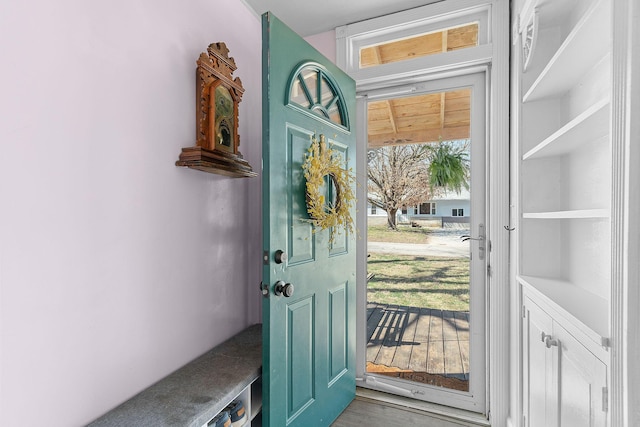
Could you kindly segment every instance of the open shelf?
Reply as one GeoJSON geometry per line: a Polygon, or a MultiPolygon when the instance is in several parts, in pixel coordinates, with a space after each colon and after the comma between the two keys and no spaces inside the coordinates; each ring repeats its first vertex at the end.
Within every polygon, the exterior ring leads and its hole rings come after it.
{"type": "MultiPolygon", "coordinates": [[[[251,390],[251,409],[250,420],[252,421],[261,416],[262,406],[262,378],[260,378],[255,382],[253,384],[251,390]]],[[[260,421],[257,419],[256,423],[260,421]]]]}
{"type": "Polygon", "coordinates": [[[591,141],[608,134],[609,130],[609,99],[605,98],[592,105],[579,115],[523,155],[523,160],[563,154],[567,153],[575,149],[582,144],[591,141]]]}
{"type": "Polygon", "coordinates": [[[549,97],[556,97],[566,92],[576,84],[586,72],[610,51],[610,36],[608,31],[602,31],[603,25],[608,26],[611,20],[611,16],[609,0],[599,0],[592,5],[565,40],[523,97],[523,103],[543,99],[549,97]]]}
{"type": "Polygon", "coordinates": [[[572,333],[585,335],[597,345],[605,344],[609,336],[609,304],[608,300],[585,290],[581,287],[567,281],[531,276],[518,276],[517,279],[543,308],[554,311],[555,317],[561,317],[572,326],[572,333]]]}
{"type": "Polygon", "coordinates": [[[610,214],[608,209],[583,209],[579,210],[554,211],[544,212],[529,212],[523,213],[523,218],[528,219],[584,219],[605,218],[609,218],[610,214]]]}

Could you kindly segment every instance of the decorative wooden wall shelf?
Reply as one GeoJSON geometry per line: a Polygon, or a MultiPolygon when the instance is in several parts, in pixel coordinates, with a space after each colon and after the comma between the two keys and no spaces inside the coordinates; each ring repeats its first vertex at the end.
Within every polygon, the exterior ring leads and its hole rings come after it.
{"type": "Polygon", "coordinates": [[[202,52],[197,62],[197,100],[196,111],[197,139],[196,146],[183,148],[176,165],[212,173],[235,177],[252,177],[257,176],[248,162],[244,160],[239,150],[240,140],[238,133],[238,105],[244,92],[241,80],[237,77],[233,79],[232,74],[237,69],[234,59],[228,55],[229,51],[224,42],[210,44],[206,53],[202,52]]]}

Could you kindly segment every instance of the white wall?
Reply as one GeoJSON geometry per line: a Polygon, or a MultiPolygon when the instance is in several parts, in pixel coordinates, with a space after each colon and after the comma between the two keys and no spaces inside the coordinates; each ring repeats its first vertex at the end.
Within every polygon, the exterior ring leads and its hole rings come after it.
{"type": "Polygon", "coordinates": [[[246,90],[240,109],[241,151],[259,173],[261,161],[261,22],[239,0],[193,1],[152,0],[95,2],[79,0],[4,0],[0,8],[0,201],[0,426],[75,426],[85,424],[248,325],[260,321],[259,279],[261,274],[260,178],[235,179],[174,167],[181,148],[195,144],[195,61],[211,42],[226,41],[246,90]]]}

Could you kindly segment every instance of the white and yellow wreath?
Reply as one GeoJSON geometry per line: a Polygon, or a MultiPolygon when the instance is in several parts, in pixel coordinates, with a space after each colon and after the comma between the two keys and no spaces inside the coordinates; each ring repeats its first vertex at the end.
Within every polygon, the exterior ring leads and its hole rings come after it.
{"type": "Polygon", "coordinates": [[[333,243],[338,226],[350,232],[354,232],[354,223],[350,213],[355,201],[355,198],[352,187],[355,181],[351,169],[346,169],[344,160],[340,153],[327,147],[324,135],[320,134],[319,141],[314,135],[311,139],[311,145],[307,152],[303,166],[304,176],[306,180],[306,194],[307,210],[311,222],[321,230],[331,228],[329,242],[333,243]],[[325,196],[326,192],[326,176],[335,188],[335,196],[332,201],[327,201],[325,196]]]}

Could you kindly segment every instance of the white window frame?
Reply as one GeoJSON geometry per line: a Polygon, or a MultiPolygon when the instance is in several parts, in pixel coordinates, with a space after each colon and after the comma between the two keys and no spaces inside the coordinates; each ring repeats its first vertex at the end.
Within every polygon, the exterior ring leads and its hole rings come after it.
{"type": "MultiPolygon", "coordinates": [[[[518,363],[510,359],[510,353],[517,354],[517,342],[511,343],[511,339],[519,325],[517,311],[509,308],[519,306],[510,293],[509,270],[509,234],[507,230],[510,223],[509,196],[509,0],[447,0],[406,11],[336,28],[336,63],[355,79],[357,92],[380,90],[380,97],[395,94],[394,87],[428,79],[436,79],[481,71],[488,72],[487,110],[489,114],[487,163],[491,166],[487,175],[488,205],[487,236],[492,249],[488,256],[491,274],[488,278],[487,295],[488,312],[487,321],[488,350],[487,379],[487,411],[492,425],[518,425],[520,412],[520,376],[518,363]],[[415,34],[426,32],[417,27],[430,21],[441,22],[461,16],[466,17],[474,13],[485,13],[487,17],[486,41],[480,36],[478,46],[404,61],[359,69],[359,49],[364,46],[398,39],[402,31],[411,31],[415,34]]],[[[366,245],[360,244],[358,248],[358,281],[366,277],[366,245]]],[[[358,310],[366,310],[366,286],[358,286],[358,310]]],[[[358,123],[366,123],[366,109],[360,108],[366,103],[360,102],[357,111],[358,123]]],[[[366,200],[366,195],[360,193],[357,197],[361,204],[356,208],[361,212],[367,212],[362,200],[366,200]]],[[[359,170],[366,170],[366,159],[360,155],[356,163],[359,170]]],[[[358,218],[360,231],[364,230],[361,214],[358,218]]],[[[363,360],[358,360],[358,364],[364,366],[363,360]]]]}
{"type": "MultiPolygon", "coordinates": [[[[358,90],[388,87],[390,81],[394,84],[416,81],[424,81],[426,75],[435,78],[438,73],[447,74],[441,78],[461,73],[465,74],[469,66],[486,64],[491,61],[493,50],[491,21],[495,18],[493,3],[505,3],[508,18],[508,2],[499,0],[479,2],[475,0],[447,0],[440,3],[432,4],[402,12],[336,28],[337,45],[336,50],[337,64],[355,80],[358,90]],[[468,22],[479,22],[478,46],[396,62],[363,68],[359,67],[359,53],[361,48],[451,27],[468,22]]],[[[508,32],[505,39],[508,43],[508,32]]],[[[508,29],[508,20],[505,24],[508,29]]]]}

